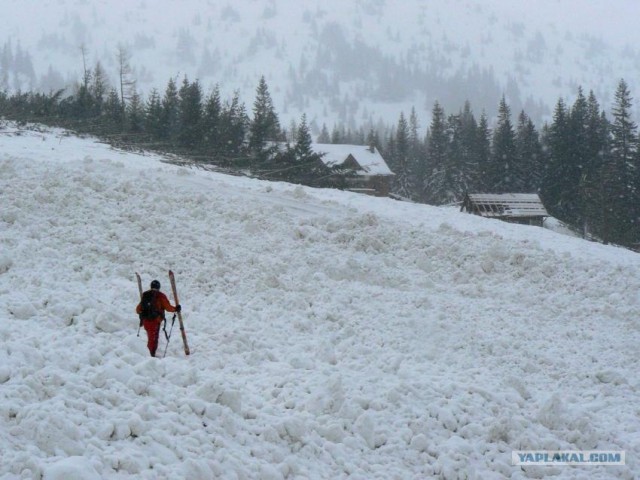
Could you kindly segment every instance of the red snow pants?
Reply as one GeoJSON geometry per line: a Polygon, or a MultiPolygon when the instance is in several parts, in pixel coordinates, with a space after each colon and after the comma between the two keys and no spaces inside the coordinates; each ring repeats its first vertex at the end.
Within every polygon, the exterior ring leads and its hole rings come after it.
{"type": "Polygon", "coordinates": [[[147,346],[152,357],[155,357],[158,344],[159,337],[162,318],[158,318],[156,319],[148,320],[144,320],[143,323],[144,328],[147,334],[148,339],[147,346]]]}

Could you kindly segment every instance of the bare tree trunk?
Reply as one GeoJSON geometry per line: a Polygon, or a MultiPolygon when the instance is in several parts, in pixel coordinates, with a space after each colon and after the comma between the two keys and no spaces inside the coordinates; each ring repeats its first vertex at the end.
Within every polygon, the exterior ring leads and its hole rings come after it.
{"type": "Polygon", "coordinates": [[[123,120],[124,122],[127,102],[132,98],[135,89],[135,79],[133,79],[133,72],[130,63],[131,55],[128,49],[122,45],[118,45],[117,57],[121,100],[123,120]]]}

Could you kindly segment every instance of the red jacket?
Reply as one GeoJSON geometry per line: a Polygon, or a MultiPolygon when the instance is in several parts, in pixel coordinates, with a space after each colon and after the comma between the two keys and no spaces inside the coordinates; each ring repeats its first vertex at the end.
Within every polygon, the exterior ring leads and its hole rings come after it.
{"type": "MultiPolygon", "coordinates": [[[[165,311],[173,312],[177,311],[175,307],[171,305],[166,295],[158,290],[156,297],[156,308],[161,314],[155,320],[161,320],[164,316],[165,311]]],[[[139,303],[136,308],[136,313],[140,315],[142,308],[141,303],[139,303]]]]}

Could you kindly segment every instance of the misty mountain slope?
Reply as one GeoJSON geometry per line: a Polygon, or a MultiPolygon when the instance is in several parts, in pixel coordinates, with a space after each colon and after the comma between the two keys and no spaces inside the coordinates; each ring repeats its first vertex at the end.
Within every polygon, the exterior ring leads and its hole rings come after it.
{"type": "Polygon", "coordinates": [[[420,118],[427,118],[436,99],[449,111],[459,109],[467,98],[477,112],[495,113],[503,93],[516,113],[524,107],[533,120],[549,114],[558,98],[575,96],[577,85],[593,91],[607,108],[620,78],[625,78],[634,91],[640,57],[635,25],[630,24],[640,11],[637,1],[618,1],[614,10],[605,2],[558,1],[516,2],[466,0],[425,2],[414,0],[311,1],[264,0],[232,2],[193,0],[180,2],[121,2],[116,8],[109,2],[64,0],[44,2],[28,0],[5,16],[0,85],[12,89],[40,88],[46,91],[80,81],[84,69],[80,48],[84,45],[89,68],[100,60],[115,85],[118,71],[116,53],[119,44],[128,48],[140,91],[148,93],[154,86],[162,91],[171,77],[198,78],[207,90],[217,83],[228,98],[237,89],[246,103],[251,105],[260,76],[265,75],[285,125],[305,111],[312,125],[344,123],[355,125],[378,121],[395,122],[401,109],[407,113],[414,105],[420,118]]]}
{"type": "Polygon", "coordinates": [[[190,170],[161,163],[158,157],[123,153],[96,142],[64,135],[58,130],[16,133],[12,126],[0,133],[0,334],[0,443],[3,453],[0,478],[177,478],[538,478],[541,470],[511,466],[511,451],[521,449],[626,450],[627,466],[550,467],[555,478],[631,478],[637,469],[639,377],[634,369],[638,340],[640,262],[638,254],[562,236],[544,229],[504,224],[442,208],[190,170]],[[185,357],[176,324],[164,359],[149,359],[143,333],[137,337],[135,270],[142,274],[145,285],[157,277],[168,292],[167,269],[175,270],[192,355],[185,357]]]}

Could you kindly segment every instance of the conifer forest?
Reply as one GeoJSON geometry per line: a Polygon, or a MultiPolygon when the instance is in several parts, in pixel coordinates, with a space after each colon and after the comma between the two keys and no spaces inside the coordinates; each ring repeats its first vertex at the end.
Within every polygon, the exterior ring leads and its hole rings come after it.
{"type": "MultiPolygon", "coordinates": [[[[315,139],[319,143],[376,145],[395,174],[392,190],[394,198],[436,205],[456,205],[466,193],[538,193],[549,213],[588,239],[637,249],[640,244],[640,143],[637,125],[631,116],[633,97],[625,80],[619,80],[611,112],[603,111],[595,94],[579,88],[572,103],[559,98],[549,121],[536,126],[525,111],[512,112],[505,96],[499,103],[497,119],[489,119],[484,112],[476,113],[468,100],[458,112],[447,112],[436,100],[428,125],[422,125],[414,110],[400,113],[398,119],[385,125],[363,125],[356,129],[337,124],[330,129],[324,124],[315,139]]],[[[117,85],[110,85],[100,63],[84,71],[83,79],[72,88],[45,93],[0,91],[0,118],[26,123],[35,122],[95,135],[118,147],[148,150],[180,155],[198,163],[263,178],[316,186],[341,188],[336,169],[325,166],[313,150],[311,132],[305,115],[285,127],[281,124],[264,77],[260,79],[252,106],[248,108],[238,94],[223,100],[217,86],[206,92],[198,80],[170,78],[164,91],[152,90],[145,98],[137,91],[126,51],[119,51],[117,85]]]]}

